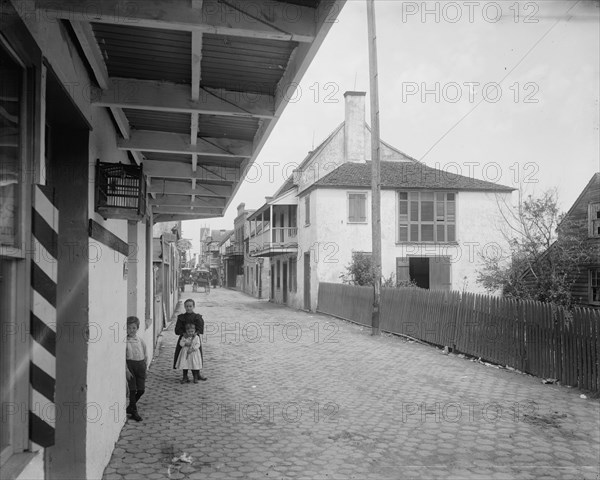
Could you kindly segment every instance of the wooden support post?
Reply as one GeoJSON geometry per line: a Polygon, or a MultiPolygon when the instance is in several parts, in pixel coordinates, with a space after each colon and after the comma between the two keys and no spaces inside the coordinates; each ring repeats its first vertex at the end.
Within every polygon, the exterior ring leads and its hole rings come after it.
{"type": "Polygon", "coordinates": [[[379,121],[378,80],[376,36],[374,0],[367,0],[368,33],[369,39],[369,55],[371,118],[371,140],[372,162],[372,263],[374,290],[372,318],[372,335],[379,335],[381,281],[381,230],[380,207],[380,154],[379,121]]]}

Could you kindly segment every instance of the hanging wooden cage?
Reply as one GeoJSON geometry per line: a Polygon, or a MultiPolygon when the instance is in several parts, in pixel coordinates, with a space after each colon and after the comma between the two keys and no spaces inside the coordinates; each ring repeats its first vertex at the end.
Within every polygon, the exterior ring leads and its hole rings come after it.
{"type": "Polygon", "coordinates": [[[96,167],[95,210],[104,218],[124,219],[138,221],[144,218],[146,207],[146,183],[142,166],[132,165],[125,165],[121,163],[108,163],[97,160],[96,167]]]}

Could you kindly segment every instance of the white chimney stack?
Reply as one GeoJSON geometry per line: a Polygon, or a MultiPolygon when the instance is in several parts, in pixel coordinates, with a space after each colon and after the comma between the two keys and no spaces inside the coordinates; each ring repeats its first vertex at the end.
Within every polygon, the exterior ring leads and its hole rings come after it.
{"type": "Polygon", "coordinates": [[[344,160],[348,162],[356,162],[363,163],[366,161],[365,154],[365,100],[366,92],[352,91],[344,92],[345,102],[344,151],[344,160]]]}

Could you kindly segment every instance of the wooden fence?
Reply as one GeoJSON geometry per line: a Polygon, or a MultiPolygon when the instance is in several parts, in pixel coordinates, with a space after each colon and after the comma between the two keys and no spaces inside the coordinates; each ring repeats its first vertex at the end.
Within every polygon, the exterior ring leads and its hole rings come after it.
{"type": "MultiPolygon", "coordinates": [[[[558,379],[562,384],[600,392],[600,310],[579,307],[571,311],[534,301],[522,301],[479,294],[406,288],[402,289],[383,289],[381,296],[380,327],[383,331],[410,336],[436,345],[453,347],[457,351],[541,377],[558,379]]],[[[373,296],[373,288],[327,283],[319,283],[318,311],[352,321],[370,327],[373,296]]]]}

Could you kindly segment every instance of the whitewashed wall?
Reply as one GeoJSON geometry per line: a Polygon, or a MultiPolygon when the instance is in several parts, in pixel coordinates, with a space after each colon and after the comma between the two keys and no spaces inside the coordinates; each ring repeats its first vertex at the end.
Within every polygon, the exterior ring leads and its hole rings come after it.
{"type": "MultiPolygon", "coordinates": [[[[383,190],[381,196],[382,274],[387,277],[396,270],[396,257],[411,256],[450,256],[452,260],[451,277],[452,289],[484,293],[484,289],[476,282],[477,272],[481,265],[480,254],[487,250],[490,254],[494,249],[506,252],[508,245],[500,233],[502,219],[497,202],[497,198],[511,195],[477,192],[461,192],[457,194],[457,242],[453,244],[396,244],[396,191],[383,190]]],[[[317,281],[340,283],[340,276],[351,261],[353,251],[371,251],[371,194],[366,190],[352,190],[367,192],[367,224],[348,224],[347,219],[347,189],[317,189],[312,192],[311,206],[314,205],[316,218],[313,229],[300,229],[300,250],[311,249],[319,253],[315,263],[316,269],[311,280],[311,303],[316,306],[317,281]]],[[[300,270],[299,265],[299,292],[302,288],[300,270]]]]}
{"type": "MultiPolygon", "coordinates": [[[[89,419],[86,436],[87,468],[88,478],[100,478],[111,454],[125,420],[125,325],[127,313],[127,281],[123,274],[125,256],[90,238],[90,258],[96,250],[100,254],[90,260],[89,281],[89,310],[90,338],[87,364],[89,419]],[[99,336],[92,341],[95,329],[99,336]],[[91,420],[98,414],[98,419],[91,420]]],[[[104,219],[94,211],[95,160],[104,161],[129,163],[125,153],[116,148],[116,133],[105,109],[92,109],[93,129],[90,133],[89,146],[89,170],[90,186],[88,194],[90,217],[122,240],[128,242],[127,220],[104,219]]],[[[138,277],[144,278],[144,264],[142,259],[138,272],[138,277]]],[[[138,293],[138,300],[144,302],[144,286],[138,293]]],[[[145,235],[141,229],[140,242],[142,249],[145,242],[145,235]]],[[[143,327],[143,305],[140,319],[143,327]]]]}

